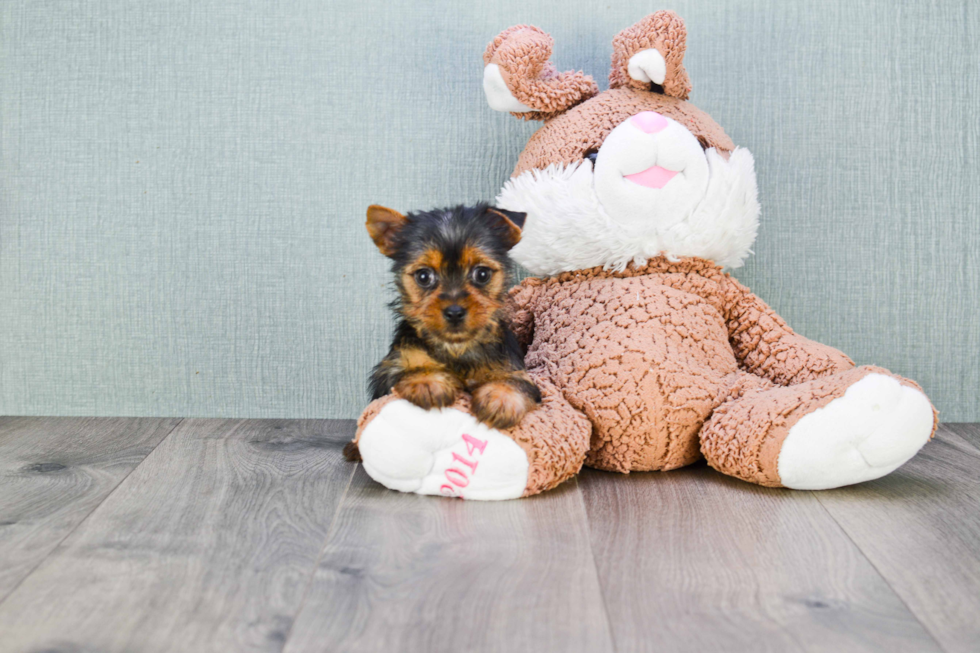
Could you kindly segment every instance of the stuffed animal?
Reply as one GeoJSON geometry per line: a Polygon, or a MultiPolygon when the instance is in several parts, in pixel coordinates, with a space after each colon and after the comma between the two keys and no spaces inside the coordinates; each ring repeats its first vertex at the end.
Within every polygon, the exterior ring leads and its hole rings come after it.
{"type": "Polygon", "coordinates": [[[513,329],[526,350],[526,367],[543,394],[543,404],[508,431],[494,430],[475,420],[465,395],[452,407],[427,412],[391,394],[370,404],[360,418],[356,438],[367,474],[389,488],[409,492],[488,500],[528,496],[550,489],[577,473],[583,465],[622,473],[676,469],[703,459],[716,470],[758,485],[799,489],[830,489],[882,477],[906,462],[928,441],[936,426],[936,412],[918,385],[878,367],[856,366],[845,354],[795,333],[769,306],[723,270],[741,265],[755,238],[759,214],[753,158],[747,149],[738,148],[711,117],[687,101],[692,86],[683,64],[686,42],[685,23],[671,11],[657,11],[614,38],[609,89],[600,93],[592,79],[580,72],[558,73],[550,61],[553,40],[539,28],[521,25],[504,30],[485,50],[483,86],[491,108],[544,124],[528,142],[496,201],[500,208],[528,214],[513,258],[539,277],[527,279],[511,292],[513,329]]]}

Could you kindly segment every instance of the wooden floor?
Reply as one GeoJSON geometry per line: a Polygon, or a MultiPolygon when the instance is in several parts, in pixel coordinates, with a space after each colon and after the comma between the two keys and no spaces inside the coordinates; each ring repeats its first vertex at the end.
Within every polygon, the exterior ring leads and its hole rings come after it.
{"type": "Polygon", "coordinates": [[[589,651],[980,651],[980,426],[947,424],[914,460],[885,479],[842,490],[813,493],[760,488],[721,475],[702,465],[669,473],[619,475],[589,471],[555,491],[531,499],[489,504],[404,495],[384,490],[340,454],[354,427],[350,421],[300,421],[92,418],[0,418],[0,652],[282,651],[589,651]]]}

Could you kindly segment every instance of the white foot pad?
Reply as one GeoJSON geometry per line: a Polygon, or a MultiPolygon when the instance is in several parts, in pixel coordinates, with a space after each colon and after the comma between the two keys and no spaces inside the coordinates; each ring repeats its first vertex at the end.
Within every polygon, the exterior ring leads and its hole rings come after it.
{"type": "Polygon", "coordinates": [[[405,400],[389,402],[363,431],[358,446],[365,470],[374,480],[391,489],[411,493],[448,496],[476,500],[498,500],[519,498],[527,486],[528,461],[523,449],[510,438],[498,431],[478,422],[474,417],[458,410],[449,408],[426,411],[405,400]]]}
{"type": "Polygon", "coordinates": [[[778,461],[778,472],[783,485],[789,488],[811,490],[835,488],[879,478],[893,471],[906,462],[928,441],[933,428],[933,412],[929,401],[921,391],[900,384],[894,377],[873,373],[864,377],[848,388],[843,396],[802,418],[791,428],[781,449],[778,461]]]}

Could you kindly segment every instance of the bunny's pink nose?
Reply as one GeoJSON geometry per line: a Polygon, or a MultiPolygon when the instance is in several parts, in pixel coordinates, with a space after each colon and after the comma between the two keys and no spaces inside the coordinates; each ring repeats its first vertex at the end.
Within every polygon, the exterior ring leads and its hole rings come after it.
{"type": "Polygon", "coordinates": [[[646,133],[651,134],[659,132],[668,126],[668,120],[663,116],[658,113],[651,111],[647,111],[636,114],[631,118],[631,122],[637,127],[646,133]]]}

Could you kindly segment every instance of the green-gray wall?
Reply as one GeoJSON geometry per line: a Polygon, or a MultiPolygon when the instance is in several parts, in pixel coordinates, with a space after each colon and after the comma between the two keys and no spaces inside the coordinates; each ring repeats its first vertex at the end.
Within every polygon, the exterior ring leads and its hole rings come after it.
{"type": "Polygon", "coordinates": [[[355,417],[366,401],[365,375],[387,346],[386,265],[363,230],[364,207],[374,202],[406,210],[493,198],[535,126],[489,110],[481,92],[482,48],[498,31],[514,23],[533,22],[555,36],[558,68],[582,68],[605,84],[613,35],[656,8],[675,8],[689,23],[687,66],[694,84],[692,99],[756,156],[763,216],[754,256],[736,273],[803,334],[919,381],[947,420],[980,420],[980,8],[974,0],[939,2],[787,2],[783,0],[654,3],[634,1],[352,2],[5,0],[0,11],[0,414],[355,417]]]}

